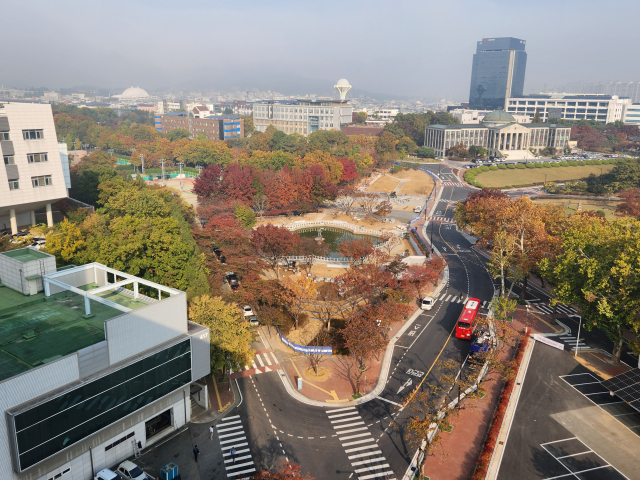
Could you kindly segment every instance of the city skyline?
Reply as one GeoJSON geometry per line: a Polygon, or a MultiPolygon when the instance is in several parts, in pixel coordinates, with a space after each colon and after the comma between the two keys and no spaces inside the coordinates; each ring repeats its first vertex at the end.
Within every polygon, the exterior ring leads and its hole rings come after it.
{"type": "MultiPolygon", "coordinates": [[[[513,36],[527,40],[528,63],[525,93],[542,91],[545,84],[558,85],[574,81],[632,81],[640,75],[636,64],[615,53],[620,45],[636,43],[640,34],[632,29],[616,29],[610,33],[598,27],[618,22],[617,9],[600,10],[593,1],[578,3],[554,4],[554,16],[576,18],[581,28],[563,28],[550,35],[538,26],[549,22],[548,9],[539,4],[519,7],[517,20],[502,1],[491,2],[473,16],[458,16],[458,11],[469,11],[473,5],[465,0],[456,5],[424,5],[413,1],[396,5],[326,2],[319,6],[290,5],[283,2],[224,8],[198,2],[188,9],[160,1],[151,10],[145,4],[116,2],[109,9],[67,1],[53,6],[41,1],[35,10],[17,3],[4,6],[9,21],[0,36],[5,41],[23,37],[20,52],[31,51],[29,60],[16,50],[5,50],[3,72],[0,83],[20,88],[44,86],[54,89],[82,84],[109,87],[139,85],[149,90],[187,86],[224,90],[255,88],[285,93],[314,92],[338,78],[348,78],[354,87],[353,95],[360,91],[399,96],[461,98],[467,96],[475,44],[480,38],[513,36]],[[79,6],[81,15],[72,29],[57,28],[79,6]],[[209,23],[214,28],[202,28],[197,22],[209,23]]],[[[623,0],[616,3],[629,13],[640,10],[638,4],[623,0]]]]}

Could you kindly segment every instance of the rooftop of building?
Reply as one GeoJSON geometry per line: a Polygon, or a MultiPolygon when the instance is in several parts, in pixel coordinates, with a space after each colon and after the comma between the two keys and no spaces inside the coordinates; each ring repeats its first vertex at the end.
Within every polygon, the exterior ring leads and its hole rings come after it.
{"type": "Polygon", "coordinates": [[[510,97],[509,100],[518,99],[572,99],[581,100],[581,99],[588,100],[590,99],[597,100],[629,99],[629,97],[622,97],[614,95],[602,94],[586,94],[564,93],[540,93],[538,94],[532,94],[515,97],[510,97]]]}
{"type": "MultiPolygon", "coordinates": [[[[50,287],[59,291],[48,296],[43,291],[32,295],[25,295],[0,283],[0,377],[1,381],[105,340],[105,322],[126,312],[144,307],[160,301],[142,294],[142,290],[152,295],[153,288],[160,288],[163,292],[177,293],[181,292],[110,269],[99,264],[91,264],[83,266],[61,269],[51,274],[45,274],[43,278],[55,281],[50,287]],[[70,278],[90,268],[116,273],[118,282],[101,286],[94,282],[72,286],[64,283],[65,276],[71,274],[70,278]],[[142,283],[137,299],[132,289],[134,281],[142,283]],[[85,298],[89,303],[90,315],[86,314],[85,298]]],[[[28,254],[12,258],[25,262],[35,258],[22,258],[40,253],[31,249],[28,254]]]]}
{"type": "Polygon", "coordinates": [[[1,254],[13,259],[24,263],[30,261],[48,257],[48,255],[33,249],[24,248],[0,253],[1,254]]]}

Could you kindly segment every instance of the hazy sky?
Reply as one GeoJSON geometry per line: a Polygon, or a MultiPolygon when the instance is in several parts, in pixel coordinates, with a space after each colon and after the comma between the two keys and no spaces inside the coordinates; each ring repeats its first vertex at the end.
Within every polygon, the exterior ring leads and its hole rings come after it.
{"type": "Polygon", "coordinates": [[[95,85],[110,88],[137,86],[150,90],[165,87],[195,86],[205,89],[251,88],[270,89],[287,93],[327,93],[339,78],[347,78],[355,89],[390,94],[463,99],[468,96],[472,56],[477,41],[485,37],[512,36],[527,40],[528,59],[524,92],[541,91],[544,84],[559,85],[569,81],[640,80],[640,29],[636,27],[640,9],[640,0],[440,0],[293,1],[271,0],[220,1],[216,0],[95,1],[43,0],[3,0],[0,4],[0,83],[6,86],[59,88],[80,85],[95,85]]]}

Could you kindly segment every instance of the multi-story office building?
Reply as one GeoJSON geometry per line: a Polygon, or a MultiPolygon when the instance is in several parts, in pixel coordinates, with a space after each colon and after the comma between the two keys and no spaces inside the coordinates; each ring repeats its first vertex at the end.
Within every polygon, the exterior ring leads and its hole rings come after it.
{"type": "MultiPolygon", "coordinates": [[[[191,384],[210,373],[210,344],[208,328],[188,321],[186,293],[118,271],[97,263],[57,270],[55,257],[31,248],[0,252],[0,314],[2,335],[0,381],[0,472],[3,480],[91,480],[100,469],[113,468],[140,448],[144,449],[173,433],[191,419],[191,384]]],[[[206,393],[200,400],[206,407],[206,393]]]]}
{"type": "Polygon", "coordinates": [[[616,95],[619,97],[627,97],[631,99],[634,104],[640,102],[640,82],[618,82],[610,81],[608,82],[593,83],[591,82],[572,82],[568,83],[562,87],[561,91],[576,94],[593,94],[616,95]]]}
{"type": "Polygon", "coordinates": [[[472,124],[433,125],[426,127],[424,146],[433,149],[437,157],[444,157],[450,148],[461,144],[466,147],[477,146],[486,148],[489,156],[502,157],[512,159],[525,159],[530,157],[529,150],[539,151],[547,147],[552,147],[561,150],[568,146],[571,128],[547,123],[517,123],[513,116],[501,110],[497,110],[486,115],[480,123],[472,124]]]}
{"type": "Polygon", "coordinates": [[[276,100],[264,100],[254,103],[253,110],[253,118],[255,129],[264,132],[269,125],[288,134],[297,133],[306,136],[317,130],[340,130],[342,125],[351,124],[353,109],[347,100],[323,99],[276,100]]]}
{"type": "MultiPolygon", "coordinates": [[[[460,124],[470,124],[482,122],[482,121],[487,114],[491,113],[491,110],[480,110],[458,109],[452,109],[447,111],[455,118],[457,118],[460,124]]],[[[531,117],[524,115],[517,115],[512,113],[512,115],[515,119],[517,123],[531,123],[531,117]]]]}
{"type": "Polygon", "coordinates": [[[473,56],[472,72],[469,99],[469,108],[474,109],[504,109],[506,98],[523,95],[527,55],[525,51],[525,40],[509,37],[502,38],[486,38],[478,42],[476,52],[473,56]]]}
{"type": "Polygon", "coordinates": [[[163,133],[169,133],[171,130],[180,129],[190,132],[193,137],[197,137],[201,133],[211,140],[224,140],[244,137],[244,121],[240,116],[234,115],[211,115],[204,118],[194,118],[183,112],[174,112],[155,116],[155,128],[163,133]]]}
{"type": "Polygon", "coordinates": [[[634,103],[626,106],[623,122],[628,125],[636,125],[640,126],[640,103],[634,103]]]}
{"type": "Polygon", "coordinates": [[[70,186],[69,167],[68,161],[62,161],[56,134],[51,105],[46,104],[17,103],[4,105],[0,110],[0,147],[3,159],[3,166],[0,170],[0,229],[5,230],[10,229],[12,233],[17,233],[19,227],[36,224],[36,210],[45,209],[48,226],[53,226],[52,203],[67,197],[70,186]]]}
{"type": "Polygon", "coordinates": [[[506,111],[513,114],[534,116],[537,108],[539,111],[541,120],[546,121],[552,118],[567,120],[594,120],[604,123],[611,123],[623,119],[625,110],[631,103],[630,98],[621,98],[609,95],[581,95],[549,93],[508,98],[506,111]]]}

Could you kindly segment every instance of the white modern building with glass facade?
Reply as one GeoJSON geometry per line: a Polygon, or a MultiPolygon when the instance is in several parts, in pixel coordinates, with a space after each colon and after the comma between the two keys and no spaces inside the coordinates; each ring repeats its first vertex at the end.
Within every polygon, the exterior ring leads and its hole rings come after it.
{"type": "Polygon", "coordinates": [[[317,130],[340,130],[342,125],[352,123],[352,117],[353,109],[347,100],[320,99],[276,100],[264,100],[253,103],[253,120],[255,128],[263,133],[269,125],[288,134],[297,133],[306,136],[317,130]]]}
{"type": "Polygon", "coordinates": [[[593,120],[603,123],[611,123],[622,120],[626,109],[632,103],[630,98],[621,98],[617,96],[592,94],[587,95],[565,94],[551,93],[508,98],[506,109],[508,113],[516,115],[528,115],[533,117],[538,109],[542,122],[554,118],[573,121],[578,120],[593,120]]]}
{"type": "Polygon", "coordinates": [[[0,419],[0,477],[4,480],[90,480],[103,468],[113,468],[132,455],[172,434],[191,419],[191,384],[210,373],[209,329],[188,320],[186,293],[94,263],[57,269],[54,257],[35,249],[27,248],[0,253],[0,330],[3,340],[0,350],[0,407],[3,413],[0,419]]]}
{"type": "Polygon", "coordinates": [[[57,139],[51,105],[47,104],[17,103],[0,105],[0,147],[3,159],[3,166],[0,170],[0,230],[10,230],[13,234],[17,233],[19,227],[36,224],[36,211],[42,209],[46,211],[47,224],[53,227],[52,203],[67,197],[70,186],[69,165],[65,147],[61,153],[57,139]]]}

